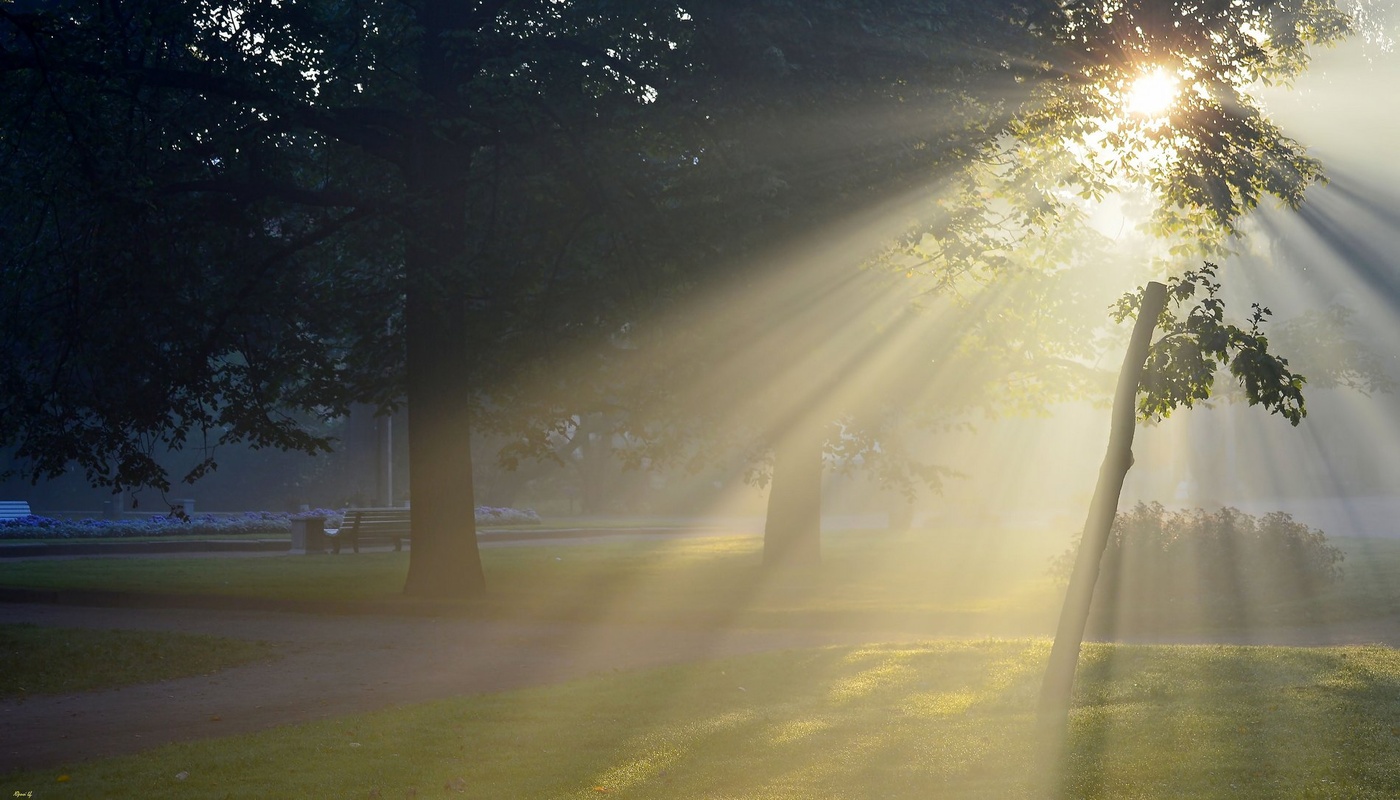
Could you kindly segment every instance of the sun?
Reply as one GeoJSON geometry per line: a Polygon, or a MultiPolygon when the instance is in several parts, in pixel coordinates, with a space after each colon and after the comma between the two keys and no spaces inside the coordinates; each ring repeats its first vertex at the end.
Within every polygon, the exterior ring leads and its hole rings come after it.
{"type": "Polygon", "coordinates": [[[1180,89],[1180,81],[1164,68],[1156,68],[1141,75],[1132,82],[1124,96],[1124,108],[1128,115],[1153,121],[1162,119],[1176,100],[1180,89]]]}

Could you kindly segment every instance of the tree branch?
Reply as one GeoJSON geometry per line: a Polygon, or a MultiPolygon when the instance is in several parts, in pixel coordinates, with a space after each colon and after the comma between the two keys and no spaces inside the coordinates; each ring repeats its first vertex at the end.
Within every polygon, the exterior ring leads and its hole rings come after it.
{"type": "Polygon", "coordinates": [[[257,181],[249,182],[219,179],[173,182],[160,188],[159,194],[202,193],[226,194],[248,202],[266,199],[280,199],[302,205],[324,207],[343,207],[370,210],[382,209],[382,203],[353,193],[327,189],[314,190],[288,185],[257,181]]]}
{"type": "Polygon", "coordinates": [[[411,121],[387,109],[364,107],[322,108],[289,100],[285,95],[255,87],[220,74],[154,67],[115,67],[92,61],[51,61],[36,54],[26,55],[0,49],[0,73],[30,71],[75,75],[100,80],[123,80],[141,86],[185,91],[242,104],[279,118],[283,123],[315,131],[345,143],[360,147],[376,156],[397,164],[402,162],[406,154],[405,142],[411,121]]]}

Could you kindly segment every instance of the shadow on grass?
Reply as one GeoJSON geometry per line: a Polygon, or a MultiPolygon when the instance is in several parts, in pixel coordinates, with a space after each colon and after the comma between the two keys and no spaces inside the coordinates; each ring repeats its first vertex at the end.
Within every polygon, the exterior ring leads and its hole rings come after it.
{"type": "Polygon", "coordinates": [[[1047,632],[1052,622],[1056,591],[1044,572],[1044,559],[1016,547],[992,548],[976,537],[876,536],[855,534],[829,537],[826,563],[816,570],[793,575],[761,568],[761,542],[755,537],[712,537],[679,540],[536,545],[483,551],[489,588],[488,596],[472,602],[425,603],[401,596],[409,556],[395,553],[250,558],[102,559],[0,563],[0,586],[63,592],[131,592],[289,603],[301,610],[439,613],[498,619],[722,626],[905,630],[954,634],[1031,634],[1047,632]]]}
{"type": "Polygon", "coordinates": [[[1063,794],[1068,797],[1219,797],[1230,791],[1245,797],[1400,797],[1400,659],[1393,650],[1378,647],[1304,648],[1200,646],[1184,647],[1098,646],[1086,649],[1080,672],[1079,704],[1072,723],[1072,757],[1063,794]]]}
{"type": "Polygon", "coordinates": [[[268,644],[210,636],[156,632],[47,628],[24,624],[0,624],[0,698],[83,692],[208,673],[258,660],[266,660],[277,656],[274,648],[268,644]]]}
{"type": "MultiPolygon", "coordinates": [[[[1033,795],[1032,709],[1049,646],[1045,640],[984,640],[802,650],[593,678],[550,687],[454,700],[273,730],[260,734],[162,748],[144,755],[73,766],[55,796],[152,797],[280,796],[309,798],[443,796],[478,798],[725,798],[763,800],[810,798],[1013,798],[1033,795]]],[[[1394,797],[1400,790],[1400,655],[1383,648],[1132,647],[1088,645],[1061,794],[1065,798],[1394,797]]],[[[10,776],[4,791],[55,785],[57,771],[10,776]]]]}

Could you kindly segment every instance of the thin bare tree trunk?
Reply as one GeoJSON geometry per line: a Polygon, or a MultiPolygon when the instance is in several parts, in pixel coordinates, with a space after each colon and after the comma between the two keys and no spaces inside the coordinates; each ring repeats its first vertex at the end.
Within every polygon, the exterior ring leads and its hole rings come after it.
{"type": "Polygon", "coordinates": [[[1038,726],[1042,739],[1043,771],[1057,770],[1066,736],[1075,673],[1103,554],[1106,548],[1126,475],[1133,462],[1132,447],[1136,421],[1136,397],[1156,322],[1166,303],[1167,287],[1159,282],[1148,283],[1116,387],[1110,439],[1084,529],[1059,622],[1039,700],[1038,726]]]}

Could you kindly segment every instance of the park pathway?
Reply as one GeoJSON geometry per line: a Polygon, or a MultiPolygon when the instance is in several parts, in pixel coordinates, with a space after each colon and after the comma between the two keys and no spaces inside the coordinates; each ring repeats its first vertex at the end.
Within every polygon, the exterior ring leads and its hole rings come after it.
{"type": "Polygon", "coordinates": [[[554,683],[607,671],[640,668],[781,649],[895,640],[906,637],[852,632],[764,631],[488,622],[446,618],[181,609],[100,608],[0,602],[0,622],[88,628],[175,631],[266,641],[274,645],[279,657],[207,675],[104,691],[0,700],[0,771],[60,767],[100,757],[138,752],[164,744],[257,731],[277,726],[450,697],[554,683]]]}
{"type": "MultiPolygon", "coordinates": [[[[0,774],[18,769],[64,767],[100,757],[134,753],[169,743],[216,737],[449,697],[499,691],[559,682],[607,671],[633,669],[776,650],[869,642],[911,641],[930,637],[881,631],[802,631],[492,622],[445,618],[199,609],[116,608],[0,602],[0,623],[22,622],[57,627],[175,631],[266,641],[274,645],[278,657],[207,675],[88,693],[0,700],[0,774]]],[[[1400,647],[1400,622],[1382,621],[1342,625],[1252,630],[1244,633],[1135,639],[1140,642],[1314,645],[1373,644],[1400,647]]]]}

